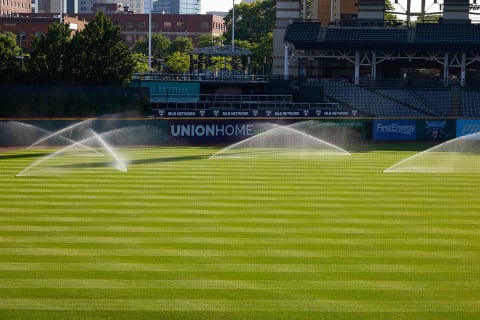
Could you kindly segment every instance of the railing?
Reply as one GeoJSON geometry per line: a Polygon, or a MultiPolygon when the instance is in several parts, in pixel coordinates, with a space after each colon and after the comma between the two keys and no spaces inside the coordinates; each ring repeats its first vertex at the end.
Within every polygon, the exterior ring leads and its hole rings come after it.
{"type": "Polygon", "coordinates": [[[135,80],[158,81],[209,81],[232,82],[268,82],[270,78],[269,75],[259,75],[241,72],[221,71],[214,72],[188,73],[183,74],[159,73],[135,73],[133,79],[135,80]]]}
{"type": "Polygon", "coordinates": [[[165,109],[188,110],[203,110],[212,109],[235,110],[266,110],[264,109],[273,110],[310,110],[333,109],[339,109],[339,103],[309,103],[281,102],[264,101],[252,102],[247,102],[233,101],[229,102],[225,101],[221,102],[208,101],[188,102],[178,102],[159,103],[152,105],[153,110],[165,109]]]}

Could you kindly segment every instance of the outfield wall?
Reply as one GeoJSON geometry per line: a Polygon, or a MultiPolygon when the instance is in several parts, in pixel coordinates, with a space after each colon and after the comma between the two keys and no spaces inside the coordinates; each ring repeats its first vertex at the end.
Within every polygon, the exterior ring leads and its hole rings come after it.
{"type": "Polygon", "coordinates": [[[224,145],[234,143],[248,138],[272,128],[272,124],[281,125],[289,125],[294,124],[297,129],[330,142],[342,145],[362,142],[366,140],[399,142],[408,141],[443,141],[480,131],[480,120],[472,119],[463,119],[425,120],[336,118],[332,119],[286,119],[204,118],[169,118],[165,119],[151,118],[114,119],[98,118],[94,119],[74,118],[59,118],[55,119],[0,119],[0,147],[17,147],[28,146],[39,139],[57,131],[73,126],[72,130],[66,130],[62,133],[63,137],[49,140],[49,144],[64,144],[68,141],[78,141],[92,134],[88,130],[93,130],[98,133],[106,133],[107,140],[116,145],[224,145]]]}

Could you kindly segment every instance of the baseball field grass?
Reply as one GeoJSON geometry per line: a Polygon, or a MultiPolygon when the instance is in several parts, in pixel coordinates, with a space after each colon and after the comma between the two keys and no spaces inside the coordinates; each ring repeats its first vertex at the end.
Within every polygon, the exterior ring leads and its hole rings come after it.
{"type": "Polygon", "coordinates": [[[480,319],[480,175],[476,173],[382,173],[385,168],[423,149],[389,147],[355,151],[351,155],[305,158],[264,156],[245,158],[208,159],[219,149],[194,147],[121,148],[117,151],[128,161],[127,172],[118,171],[103,157],[59,157],[23,176],[15,175],[52,150],[3,150],[0,154],[0,319],[64,320],[111,319],[263,319],[409,320],[480,319]]]}

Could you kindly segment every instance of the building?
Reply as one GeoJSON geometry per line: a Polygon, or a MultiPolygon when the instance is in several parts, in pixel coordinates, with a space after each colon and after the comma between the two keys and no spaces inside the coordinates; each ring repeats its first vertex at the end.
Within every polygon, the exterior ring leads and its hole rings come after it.
{"type": "Polygon", "coordinates": [[[32,12],[32,1],[30,0],[1,0],[0,3],[0,16],[4,17],[7,16],[12,16],[16,15],[20,13],[27,13],[32,12]]]}
{"type": "MultiPolygon", "coordinates": [[[[172,40],[180,36],[191,38],[194,45],[198,44],[199,37],[204,34],[210,34],[215,37],[223,35],[226,29],[223,18],[215,15],[183,14],[164,14],[154,13],[152,16],[152,34],[161,34],[172,40]]],[[[116,24],[120,25],[122,38],[125,44],[131,48],[135,43],[148,37],[149,29],[149,14],[125,14],[121,11],[110,11],[106,10],[107,16],[116,24]]],[[[90,14],[79,14],[80,18],[90,22],[94,17],[94,13],[90,14]]]]}
{"type": "Polygon", "coordinates": [[[78,8],[78,13],[83,14],[96,12],[95,6],[98,4],[101,6],[104,5],[109,5],[118,6],[122,7],[125,12],[143,14],[144,12],[145,0],[68,0],[71,1],[79,1],[78,8]]]}
{"type": "MultiPolygon", "coordinates": [[[[31,13],[13,17],[0,17],[0,32],[10,32],[17,35],[18,46],[24,51],[28,52],[30,50],[33,37],[38,35],[47,33],[49,25],[60,21],[60,18],[52,15],[47,16],[44,14],[33,14],[31,13]]],[[[70,24],[70,28],[74,31],[79,31],[83,30],[86,24],[86,20],[81,20],[76,17],[65,15],[62,16],[63,21],[70,24]]]]}
{"type": "Polygon", "coordinates": [[[454,78],[463,83],[468,79],[480,79],[477,65],[478,55],[475,51],[480,49],[476,36],[480,31],[477,25],[471,23],[469,16],[470,5],[468,0],[445,0],[440,8],[442,9],[440,23],[422,23],[427,14],[425,1],[421,1],[425,6],[416,12],[411,8],[419,2],[408,0],[404,21],[385,21],[385,0],[314,0],[312,20],[308,20],[303,17],[298,1],[286,0],[278,0],[277,5],[277,25],[274,35],[274,50],[273,73],[286,76],[337,77],[352,79],[356,84],[362,78],[396,77],[416,73],[420,67],[428,69],[444,82],[454,78]],[[416,20],[417,25],[410,25],[411,20],[416,20]],[[290,29],[290,34],[286,34],[286,29],[290,29]]]}
{"type": "Polygon", "coordinates": [[[167,14],[200,14],[201,10],[201,0],[158,0],[153,2],[153,8],[152,12],[167,14]]]}

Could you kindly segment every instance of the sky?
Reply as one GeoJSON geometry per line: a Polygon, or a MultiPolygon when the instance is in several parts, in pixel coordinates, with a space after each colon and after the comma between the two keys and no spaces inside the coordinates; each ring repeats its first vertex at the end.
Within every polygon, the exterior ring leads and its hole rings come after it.
{"type": "MultiPolygon", "coordinates": [[[[203,13],[211,11],[220,11],[227,12],[231,9],[233,4],[233,0],[201,0],[201,12],[203,13]]],[[[237,4],[241,2],[242,1],[236,0],[235,3],[237,4]]]]}

